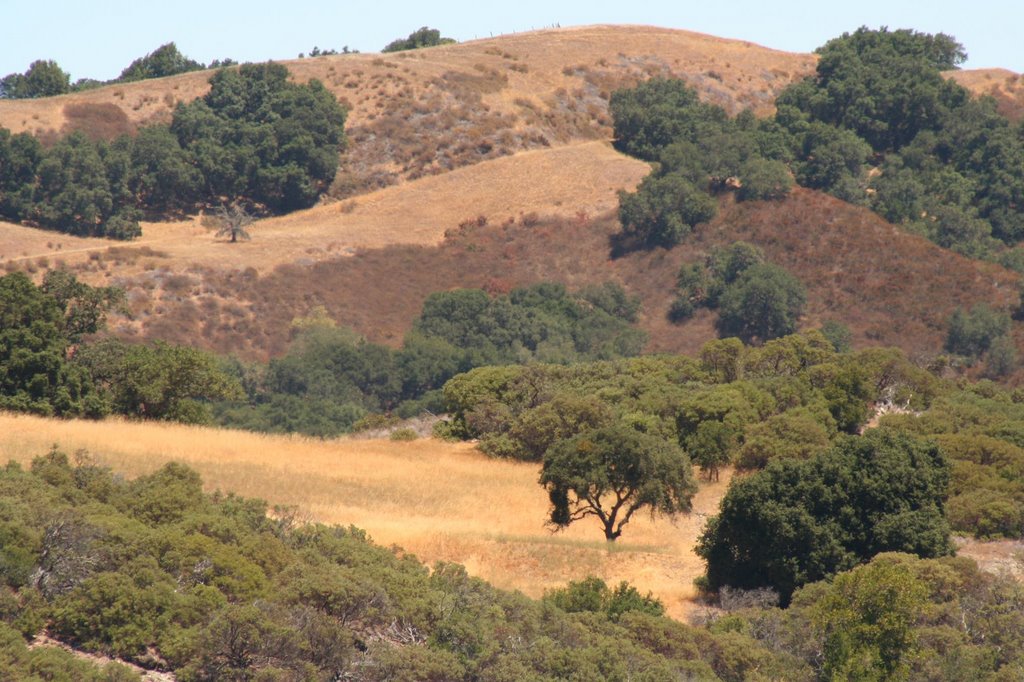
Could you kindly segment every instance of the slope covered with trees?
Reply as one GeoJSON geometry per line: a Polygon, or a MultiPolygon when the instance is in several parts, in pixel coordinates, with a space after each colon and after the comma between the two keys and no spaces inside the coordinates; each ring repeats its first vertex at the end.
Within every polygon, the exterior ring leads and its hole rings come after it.
{"type": "Polygon", "coordinates": [[[249,65],[214,72],[207,96],[176,108],[170,126],[150,125],[133,136],[124,135],[108,143],[93,141],[77,131],[48,147],[29,134],[0,129],[0,217],[13,222],[20,221],[67,233],[129,239],[140,235],[140,218],[168,217],[193,212],[202,206],[244,202],[260,211],[286,212],[311,206],[332,182],[338,166],[338,155],[344,144],[345,111],[317,80],[303,85],[289,82],[287,68],[273,64],[249,65]]]}
{"type": "MultiPolygon", "coordinates": [[[[703,679],[738,679],[757,667],[794,680],[808,678],[808,667],[789,655],[772,653],[746,636],[720,635],[663,618],[658,602],[623,583],[610,593],[599,581],[571,587],[541,602],[494,589],[452,563],[425,568],[414,557],[376,546],[359,529],[292,524],[285,509],[268,518],[266,504],[229,495],[203,493],[198,475],[180,464],[169,464],[151,475],[127,482],[88,462],[73,464],[56,449],[35,459],[27,472],[14,464],[0,470],[6,512],[1,525],[0,604],[0,672],[18,677],[39,669],[38,658],[26,655],[22,637],[31,637],[45,627],[51,635],[82,650],[114,655],[152,669],[173,671],[180,680],[266,679],[463,680],[482,679],[623,679],[640,674],[651,680],[693,675],[703,679]]],[[[133,679],[122,670],[109,679],[133,679]]]]}
{"type": "Polygon", "coordinates": [[[852,203],[866,205],[887,219],[960,253],[1014,264],[1018,254],[1012,249],[1022,238],[1024,187],[1024,128],[999,114],[993,100],[972,98],[967,90],[941,75],[967,58],[962,46],[949,36],[862,28],[819,47],[816,75],[788,87],[777,99],[775,117],[759,120],[745,114],[730,119],[722,108],[702,102],[682,81],[653,79],[635,89],[616,92],[611,102],[617,148],[657,164],[655,172],[633,193],[622,194],[620,213],[625,235],[646,246],[677,244],[696,225],[715,214],[708,196],[733,187],[740,198],[777,198],[785,193],[791,176],[802,186],[825,191],[852,203]]]}

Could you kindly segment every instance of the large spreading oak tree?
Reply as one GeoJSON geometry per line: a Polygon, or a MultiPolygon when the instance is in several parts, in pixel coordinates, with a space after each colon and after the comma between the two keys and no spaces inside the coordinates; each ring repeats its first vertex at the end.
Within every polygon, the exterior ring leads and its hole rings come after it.
{"type": "Polygon", "coordinates": [[[561,441],[552,446],[545,455],[540,482],[547,489],[551,503],[550,524],[559,530],[581,519],[593,517],[600,521],[607,541],[615,541],[636,512],[646,508],[653,514],[673,515],[690,511],[692,498],[696,490],[689,459],[683,450],[676,444],[622,425],[588,431],[574,438],[561,441]]]}

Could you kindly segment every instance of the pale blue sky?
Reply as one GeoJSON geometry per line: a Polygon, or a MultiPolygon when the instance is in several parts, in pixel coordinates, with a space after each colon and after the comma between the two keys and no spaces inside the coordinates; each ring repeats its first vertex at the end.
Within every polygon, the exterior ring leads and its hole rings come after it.
{"type": "Polygon", "coordinates": [[[427,24],[460,41],[557,25],[568,26],[601,23],[650,24],[748,40],[773,48],[794,51],[810,51],[832,37],[863,25],[949,33],[964,44],[970,56],[966,68],[999,66],[1024,72],[1024,3],[1019,0],[933,1],[859,0],[837,3],[826,0],[615,0],[507,0],[496,2],[419,1],[397,0],[390,2],[288,0],[233,2],[187,0],[0,0],[0,75],[24,71],[35,58],[55,59],[73,77],[114,78],[133,60],[172,40],[183,53],[204,63],[227,56],[242,62],[292,58],[315,47],[340,49],[345,45],[364,52],[376,51],[392,40],[427,24]]]}

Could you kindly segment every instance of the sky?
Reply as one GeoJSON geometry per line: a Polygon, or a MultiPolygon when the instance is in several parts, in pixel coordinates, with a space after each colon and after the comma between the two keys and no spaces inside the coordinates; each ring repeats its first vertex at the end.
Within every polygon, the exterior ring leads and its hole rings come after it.
{"type": "Polygon", "coordinates": [[[106,80],[114,78],[132,61],[173,40],[184,55],[204,63],[228,57],[242,62],[291,59],[316,47],[340,50],[344,47],[374,53],[395,38],[404,37],[421,26],[437,27],[444,35],[462,41],[550,27],[608,23],[657,25],[746,40],[784,51],[809,52],[831,38],[861,26],[899,28],[954,35],[966,48],[969,55],[965,68],[1001,67],[1024,72],[1024,50],[1020,38],[1024,20],[1024,3],[1017,0],[931,0],[859,0],[844,2],[797,0],[507,0],[495,3],[436,0],[376,2],[361,0],[250,0],[246,2],[209,0],[0,0],[0,75],[25,71],[35,59],[54,59],[75,80],[84,77],[106,80]]]}

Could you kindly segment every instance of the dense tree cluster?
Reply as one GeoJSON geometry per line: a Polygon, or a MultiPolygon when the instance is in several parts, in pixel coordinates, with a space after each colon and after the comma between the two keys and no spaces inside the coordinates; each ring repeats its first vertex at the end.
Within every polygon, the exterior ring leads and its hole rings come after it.
{"type": "Polygon", "coordinates": [[[688,319],[699,306],[720,311],[717,326],[721,337],[734,336],[746,342],[765,341],[795,332],[806,300],[805,290],[801,283],[782,268],[765,262],[763,252],[756,246],[743,242],[736,242],[729,246],[713,250],[704,262],[684,264],[677,277],[676,297],[670,307],[669,316],[674,323],[688,319]]]}
{"type": "Polygon", "coordinates": [[[0,79],[0,99],[22,99],[52,96],[95,88],[100,86],[170,76],[193,71],[234,65],[233,59],[216,60],[208,67],[182,54],[173,41],[161,46],[145,56],[135,60],[121,72],[118,78],[104,82],[91,78],[82,78],[71,84],[70,77],[54,60],[35,60],[24,73],[12,73],[0,79]]]}
{"type": "Polygon", "coordinates": [[[632,512],[641,509],[672,515],[687,511],[694,488],[686,471],[692,462],[713,479],[721,467],[731,464],[743,469],[759,469],[777,460],[809,461],[828,449],[841,433],[856,433],[868,418],[870,402],[906,398],[924,407],[936,393],[938,381],[894,351],[871,350],[840,355],[818,331],[770,341],[759,347],[746,347],[735,337],[707,343],[697,360],[681,357],[650,357],[565,366],[546,365],[483,367],[452,378],[443,389],[451,421],[440,430],[453,437],[478,439],[480,449],[492,455],[541,462],[541,482],[551,498],[551,525],[560,528],[590,516],[596,518],[607,539],[616,539],[632,512]]]}
{"type": "Polygon", "coordinates": [[[871,349],[852,353],[839,353],[818,331],[772,340],[758,347],[745,346],[735,337],[706,343],[697,360],[681,356],[647,357],[562,366],[548,365],[484,367],[456,376],[445,384],[443,394],[452,422],[445,428],[453,437],[478,439],[481,449],[494,455],[541,462],[548,450],[560,441],[574,439],[585,432],[623,424],[682,446],[707,471],[732,461],[743,468],[758,468],[777,458],[809,456],[826,448],[839,432],[855,433],[867,420],[869,402],[910,400],[917,406],[926,406],[937,393],[938,379],[911,364],[896,350],[871,349]]]}
{"type": "MultiPolygon", "coordinates": [[[[289,82],[286,67],[273,64],[251,64],[219,70],[211,78],[211,91],[201,99],[177,106],[170,126],[156,125],[141,128],[136,136],[123,136],[108,143],[93,141],[76,132],[45,148],[36,138],[24,133],[15,135],[0,127],[0,217],[70,233],[128,239],[140,234],[138,220],[145,215],[156,217],[190,212],[201,206],[241,201],[272,212],[285,212],[311,206],[334,178],[344,143],[345,110],[317,80],[302,85],[289,82]]],[[[137,69],[162,70],[164,58],[174,61],[166,50],[147,57],[137,69]]]]}
{"type": "Polygon", "coordinates": [[[842,438],[829,450],[806,460],[784,459],[772,463],[762,471],[735,482],[722,501],[718,515],[710,520],[695,550],[707,563],[706,588],[717,591],[724,585],[746,589],[770,586],[786,604],[796,588],[858,565],[883,551],[909,552],[926,558],[946,555],[953,552],[943,505],[948,492],[949,466],[936,445],[917,441],[906,434],[874,429],[862,436],[842,438]]]}
{"type": "Polygon", "coordinates": [[[214,356],[199,350],[158,343],[152,346],[131,346],[115,341],[83,343],[83,337],[101,330],[107,313],[122,302],[124,293],[115,288],[89,287],[65,271],[49,271],[39,287],[20,271],[0,278],[0,408],[50,416],[98,418],[113,413],[152,419],[166,419],[195,423],[207,423],[212,419],[210,401],[241,397],[241,390],[231,376],[223,372],[214,356]]]}
{"type": "MultiPolygon", "coordinates": [[[[998,113],[991,98],[973,99],[967,90],[941,75],[966,59],[962,47],[949,36],[862,28],[821,46],[815,75],[786,89],[778,98],[776,116],[758,122],[746,112],[730,120],[719,107],[703,103],[680,81],[655,79],[611,96],[617,148],[657,164],[635,193],[620,195],[620,215],[624,233],[646,246],[677,244],[697,222],[708,220],[715,212],[708,193],[737,186],[739,198],[779,198],[787,192],[791,175],[803,186],[826,191],[844,200],[868,206],[883,216],[964,255],[992,258],[1024,238],[1024,123],[1014,125],[998,113]]],[[[1016,261],[1007,254],[1003,261],[1012,267],[1016,261]]]]}
{"type": "Polygon", "coordinates": [[[972,560],[949,557],[923,559],[900,553],[883,553],[865,565],[839,574],[832,580],[812,583],[796,591],[788,609],[768,608],[757,591],[731,591],[721,600],[728,612],[710,623],[710,631],[750,634],[772,651],[790,653],[812,666],[817,680],[909,680],[1014,679],[1024,673],[1024,638],[1020,637],[1024,623],[1024,589],[1014,577],[983,572],[972,560]]]}
{"type": "Polygon", "coordinates": [[[408,37],[394,40],[382,49],[383,53],[396,52],[450,44],[457,42],[452,38],[442,37],[439,30],[424,26],[410,34],[408,37]]]}
{"type": "Polygon", "coordinates": [[[170,128],[185,153],[201,173],[200,196],[242,197],[282,212],[311,206],[333,179],[338,165],[338,154],[344,144],[345,113],[335,98],[318,80],[302,85],[289,82],[287,67],[271,63],[243,65],[237,69],[220,69],[211,77],[211,91],[202,98],[177,108],[170,128]]]}
{"type": "Polygon", "coordinates": [[[98,329],[108,308],[119,300],[120,293],[112,289],[91,289],[60,272],[48,274],[42,287],[37,287],[24,273],[13,273],[0,278],[0,408],[55,416],[100,416],[108,411],[106,403],[88,373],[80,366],[68,360],[69,350],[82,336],[98,329]]]}
{"type": "Polygon", "coordinates": [[[883,424],[935,441],[953,465],[947,514],[953,530],[983,538],[1001,537],[1018,538],[1024,535],[1024,405],[1020,391],[1001,388],[987,380],[939,395],[928,410],[917,416],[893,414],[883,418],[883,424]]]}
{"type": "Polygon", "coordinates": [[[456,290],[432,295],[401,348],[397,350],[368,342],[320,314],[296,320],[295,340],[287,353],[265,365],[244,363],[191,348],[164,344],[134,345],[111,339],[83,341],[83,337],[101,331],[107,311],[124,303],[120,289],[88,287],[66,271],[50,271],[38,287],[20,271],[0,278],[0,407],[46,415],[101,417],[111,412],[137,418],[209,423],[269,432],[297,432],[324,437],[340,436],[369,414],[393,413],[403,418],[444,409],[440,388],[452,377],[480,365],[540,361],[566,363],[639,354],[645,338],[634,326],[639,302],[611,283],[570,294],[560,285],[542,283],[493,298],[480,290],[456,290]]]}
{"type": "Polygon", "coordinates": [[[249,381],[244,378],[247,369],[238,365],[234,372],[250,388],[246,403],[219,405],[218,420],[224,425],[273,432],[297,431],[326,438],[346,432],[369,413],[393,412],[402,416],[415,416],[424,410],[443,411],[440,389],[449,378],[478,366],[536,361],[562,363],[639,354],[646,337],[634,326],[639,302],[612,282],[571,294],[560,284],[542,283],[493,297],[481,290],[467,289],[435,293],[426,299],[422,312],[399,350],[367,342],[349,331],[335,327],[329,318],[311,318],[300,330],[288,353],[271,361],[265,369],[251,368],[249,381]]]}
{"type": "Polygon", "coordinates": [[[645,82],[633,89],[613,92],[610,106],[614,121],[615,146],[621,151],[656,163],[654,172],[642,181],[636,192],[620,192],[620,218],[625,234],[639,245],[670,247],[678,243],[697,225],[714,217],[718,206],[713,195],[729,189],[737,189],[740,200],[779,199],[787,195],[793,182],[786,167],[780,160],[779,134],[770,122],[758,121],[749,114],[730,119],[721,107],[700,102],[695,91],[678,80],[658,78],[645,82]]]}
{"type": "Polygon", "coordinates": [[[990,308],[986,305],[980,304],[967,311],[957,307],[950,319],[945,346],[948,352],[964,356],[972,360],[979,358],[988,352],[1002,339],[1006,338],[1010,328],[1010,316],[990,308]]]}
{"type": "Polygon", "coordinates": [[[70,89],[70,77],[68,73],[64,72],[56,62],[51,60],[35,60],[23,74],[15,73],[9,74],[0,80],[0,99],[25,99],[54,96],[67,93],[70,89]]]}
{"type": "Polygon", "coordinates": [[[161,46],[145,56],[135,60],[123,70],[115,82],[128,82],[172,76],[193,71],[202,70],[206,68],[203,64],[187,57],[180,52],[174,42],[170,42],[161,46]]]}

